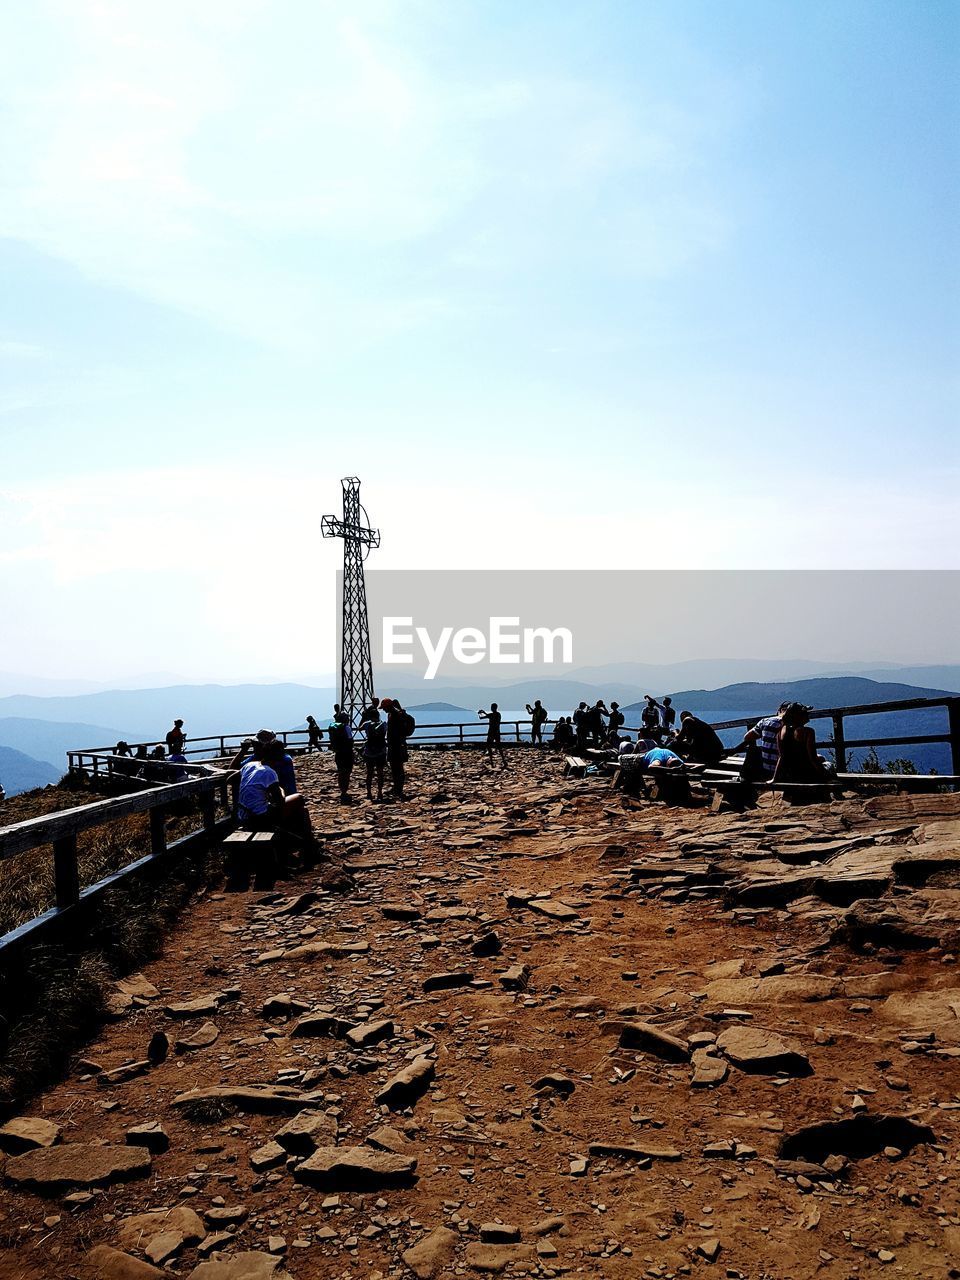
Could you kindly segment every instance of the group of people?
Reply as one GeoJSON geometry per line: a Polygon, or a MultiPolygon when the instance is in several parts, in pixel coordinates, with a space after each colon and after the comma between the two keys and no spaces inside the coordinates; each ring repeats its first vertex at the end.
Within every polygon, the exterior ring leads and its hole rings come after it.
{"type": "Polygon", "coordinates": [[[557,720],[553,733],[553,743],[558,749],[584,751],[588,746],[617,752],[618,756],[640,756],[640,768],[680,768],[689,763],[715,767],[726,757],[744,752],[741,774],[746,782],[818,782],[830,776],[826,762],[817,754],[815,733],[809,726],[812,708],[796,702],[783,702],[776,714],[759,720],[736,746],[726,747],[712,725],[685,709],[677,716],[669,695],[659,700],[646,694],[641,715],[640,733],[635,741],[621,731],[625,720],[617,702],[611,702],[609,710],[601,699],[592,706],[582,701],[572,715],[557,720]]]}
{"type": "MultiPolygon", "coordinates": [[[[397,801],[406,800],[406,764],[409,758],[407,740],[415,730],[415,720],[396,698],[373,698],[363,710],[355,730],[349,713],[338,704],[334,704],[334,716],[326,731],[330,750],[333,754],[341,803],[350,803],[350,780],[357,758],[357,747],[366,771],[366,795],[369,800],[383,802],[385,771],[389,767],[391,779],[391,798],[397,801]]],[[[323,729],[312,715],[307,717],[308,751],[323,749],[323,729]]]]}

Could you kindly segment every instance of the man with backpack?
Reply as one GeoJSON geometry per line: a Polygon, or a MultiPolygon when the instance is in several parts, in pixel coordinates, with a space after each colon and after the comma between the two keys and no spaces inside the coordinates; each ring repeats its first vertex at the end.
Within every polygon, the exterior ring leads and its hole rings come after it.
{"type": "Polygon", "coordinates": [[[380,707],[387,714],[386,735],[387,758],[391,773],[394,800],[403,801],[407,798],[405,794],[405,765],[409,757],[406,740],[414,733],[416,726],[414,717],[404,709],[396,698],[386,698],[381,700],[380,707]]]}
{"type": "Polygon", "coordinates": [[[355,759],[352,727],[348,713],[342,709],[338,703],[334,705],[334,720],[327,730],[330,748],[333,752],[339,790],[339,803],[344,804],[350,803],[349,790],[350,779],[355,759]]]}

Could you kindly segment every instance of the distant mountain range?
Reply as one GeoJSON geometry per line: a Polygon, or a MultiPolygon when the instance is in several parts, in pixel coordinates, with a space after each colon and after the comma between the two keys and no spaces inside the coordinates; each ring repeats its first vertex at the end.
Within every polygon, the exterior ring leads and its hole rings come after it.
{"type": "Polygon", "coordinates": [[[25,753],[0,745],[0,784],[9,798],[24,792],[58,782],[65,769],[56,769],[46,762],[34,759],[25,753]]]}
{"type": "MultiPolygon", "coordinates": [[[[0,698],[0,744],[60,774],[66,769],[66,750],[113,745],[120,737],[132,742],[161,740],[175,717],[183,717],[188,737],[251,732],[263,726],[281,730],[302,726],[308,712],[326,724],[336,695],[334,689],[293,684],[185,685],[139,690],[125,689],[45,697],[21,694],[0,698]]],[[[713,722],[772,712],[785,698],[822,706],[852,705],[960,693],[960,666],[902,668],[905,673],[938,672],[945,679],[914,684],[904,678],[880,681],[862,674],[729,684],[716,689],[665,680],[671,670],[688,672],[699,664],[680,663],[671,668],[642,668],[665,678],[631,685],[615,677],[597,684],[574,678],[525,680],[503,685],[400,686],[383,681],[378,687],[385,696],[395,687],[421,725],[462,722],[483,728],[476,709],[497,702],[506,721],[526,718],[525,705],[539,697],[552,717],[571,713],[579,701],[618,700],[630,723],[638,723],[644,692],[658,697],[670,692],[678,712],[684,707],[713,722]],[[430,701],[422,700],[429,687],[430,701]]],[[[911,732],[934,733],[946,727],[944,709],[864,717],[847,724],[848,737],[903,736],[911,732]]],[[[948,749],[934,743],[882,751],[880,756],[910,756],[921,767],[949,771],[948,749]]],[[[623,664],[615,668],[596,668],[595,673],[635,674],[642,664],[623,664]]]]}

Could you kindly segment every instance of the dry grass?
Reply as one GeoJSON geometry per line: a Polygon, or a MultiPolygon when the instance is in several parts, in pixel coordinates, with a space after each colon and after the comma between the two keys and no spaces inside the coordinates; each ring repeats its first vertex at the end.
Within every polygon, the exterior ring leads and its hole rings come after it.
{"type": "MultiPolygon", "coordinates": [[[[189,897],[221,875],[220,856],[210,853],[164,865],[161,879],[154,873],[114,887],[84,916],[82,934],[70,942],[28,947],[0,973],[0,1111],[23,1105],[32,1093],[62,1073],[71,1055],[96,1032],[104,1017],[105,998],[114,980],[157,953],[165,934],[189,897]]],[[[0,932],[5,932],[45,911],[54,901],[51,849],[37,849],[0,863],[0,932]]],[[[136,815],[81,834],[77,845],[82,886],[91,884],[149,852],[149,821],[147,815],[136,815]]],[[[82,804],[86,794],[62,785],[15,798],[16,816],[5,805],[3,825],[82,804]]],[[[168,823],[168,840],[199,828],[199,814],[185,811],[168,823]]]]}
{"type": "MultiPolygon", "coordinates": [[[[55,904],[52,848],[48,844],[0,862],[0,935],[34,918],[55,904]]],[[[148,814],[139,814],[82,832],[78,837],[78,864],[81,888],[88,886],[148,853],[150,848],[149,819],[148,814]]],[[[7,825],[79,806],[91,799],[101,798],[62,782],[57,786],[22,794],[6,804],[0,812],[0,825],[7,825]]],[[[172,840],[200,826],[198,806],[184,806],[184,812],[168,820],[168,840],[172,840]]]]}

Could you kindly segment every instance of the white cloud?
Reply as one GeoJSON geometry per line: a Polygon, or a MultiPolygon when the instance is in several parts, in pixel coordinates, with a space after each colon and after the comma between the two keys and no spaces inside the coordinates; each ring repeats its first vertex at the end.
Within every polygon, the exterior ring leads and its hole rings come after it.
{"type": "Polygon", "coordinates": [[[78,266],[85,273],[275,344],[310,349],[346,348],[431,322],[450,306],[441,267],[467,265],[480,242],[482,263],[520,273],[569,254],[571,222],[586,262],[603,257],[616,269],[660,275],[717,246],[728,230],[713,196],[689,180],[703,149],[712,147],[717,124],[638,91],[636,103],[626,105],[604,86],[537,72],[525,79],[460,74],[437,57],[426,34],[439,11],[430,5],[255,3],[173,1],[161,5],[48,1],[10,15],[1,142],[5,157],[0,232],[78,266]],[[417,247],[438,236],[437,253],[419,262],[417,247]]]}

